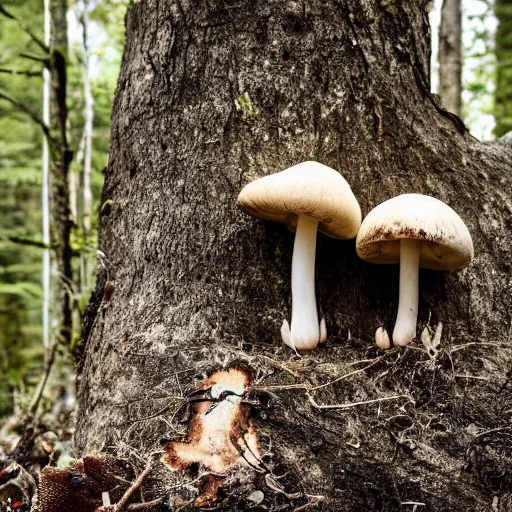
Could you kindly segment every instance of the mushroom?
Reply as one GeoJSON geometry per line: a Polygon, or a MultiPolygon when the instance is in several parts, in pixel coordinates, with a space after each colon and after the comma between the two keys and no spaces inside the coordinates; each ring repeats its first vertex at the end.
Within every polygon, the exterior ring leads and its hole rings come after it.
{"type": "Polygon", "coordinates": [[[260,219],[280,222],[296,233],[292,261],[292,311],[291,330],[286,320],[282,324],[281,332],[284,343],[296,350],[308,351],[316,348],[319,342],[325,341],[327,334],[324,319],[319,326],[315,294],[315,259],[317,230],[331,237],[342,239],[350,239],[355,237],[361,223],[361,211],[358,203],[346,180],[335,170],[317,162],[308,161],[296,165],[285,170],[254,181],[244,187],[238,198],[238,205],[241,210],[250,215],[260,219]]]}
{"type": "Polygon", "coordinates": [[[356,250],[359,257],[368,262],[379,264],[400,264],[399,304],[397,318],[393,333],[393,341],[396,346],[407,346],[416,336],[416,328],[418,305],[418,279],[419,267],[437,270],[459,270],[469,265],[473,258],[473,245],[470,233],[462,220],[448,205],[433,197],[417,194],[404,194],[383,202],[372,210],[363,221],[356,240],[356,250]]]}
{"type": "Polygon", "coordinates": [[[389,349],[391,345],[390,344],[389,336],[387,332],[383,327],[379,327],[376,332],[375,335],[376,346],[380,349],[378,350],[384,351],[389,349]]]}

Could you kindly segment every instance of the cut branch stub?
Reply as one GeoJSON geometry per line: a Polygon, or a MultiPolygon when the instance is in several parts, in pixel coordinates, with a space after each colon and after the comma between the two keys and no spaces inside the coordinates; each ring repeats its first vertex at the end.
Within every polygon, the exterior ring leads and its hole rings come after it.
{"type": "MultiPolygon", "coordinates": [[[[200,383],[198,392],[194,393],[190,401],[193,403],[187,441],[183,442],[172,441],[167,444],[162,461],[174,471],[181,471],[196,463],[206,470],[222,475],[234,464],[243,464],[258,469],[262,466],[255,430],[249,419],[249,408],[241,402],[249,387],[251,380],[249,373],[241,368],[214,371],[210,376],[200,383]]],[[[222,482],[216,482],[214,487],[210,481],[205,485],[208,489],[208,503],[215,501],[217,493],[211,490],[220,488],[222,482]]],[[[202,494],[196,501],[204,505],[206,497],[204,487],[202,494]]]]}

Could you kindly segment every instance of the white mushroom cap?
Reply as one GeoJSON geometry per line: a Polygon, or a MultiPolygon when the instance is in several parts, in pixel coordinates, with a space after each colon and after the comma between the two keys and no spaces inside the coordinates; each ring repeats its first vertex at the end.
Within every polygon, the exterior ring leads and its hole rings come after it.
{"type": "Polygon", "coordinates": [[[339,172],[318,162],[308,161],[296,165],[281,172],[267,176],[252,182],[245,186],[238,196],[238,206],[243,212],[260,219],[284,223],[290,230],[295,231],[298,215],[305,215],[319,220],[318,230],[331,237],[343,239],[350,239],[355,237],[361,224],[361,209],[349,185],[339,172]]]}
{"type": "Polygon", "coordinates": [[[400,239],[416,239],[421,242],[419,267],[438,270],[456,270],[464,268],[472,261],[474,252],[471,236],[465,224],[455,211],[438,199],[420,194],[404,194],[383,202],[372,210],[364,220],[357,235],[356,248],[358,256],[362,259],[371,263],[384,264],[396,264],[400,262],[400,239]]]}
{"type": "Polygon", "coordinates": [[[349,239],[355,237],[361,223],[361,211],[358,203],[347,182],[337,171],[317,162],[309,161],[294,166],[284,171],[259,179],[245,186],[238,198],[238,205],[245,213],[261,219],[284,223],[291,231],[296,231],[292,261],[292,312],[291,327],[285,319],[281,329],[283,342],[296,351],[314,350],[320,342],[324,343],[327,335],[325,321],[318,322],[315,292],[315,273],[316,239],[318,230],[334,238],[349,239]]]}

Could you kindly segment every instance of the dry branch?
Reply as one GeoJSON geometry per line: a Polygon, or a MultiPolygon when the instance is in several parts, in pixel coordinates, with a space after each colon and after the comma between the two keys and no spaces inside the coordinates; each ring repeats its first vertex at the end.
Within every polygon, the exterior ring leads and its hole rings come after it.
{"type": "Polygon", "coordinates": [[[309,393],[307,394],[309,401],[315,408],[320,409],[347,409],[364,405],[386,401],[391,400],[395,400],[401,398],[408,398],[412,402],[413,402],[412,398],[407,395],[396,395],[387,397],[383,397],[375,399],[364,401],[355,402],[344,404],[317,404],[309,393]]]}
{"type": "Polygon", "coordinates": [[[29,116],[34,122],[40,126],[49,141],[53,141],[50,134],[49,127],[43,122],[41,118],[31,111],[29,108],[6,93],[0,90],[0,99],[4,99],[13,105],[17,109],[29,116]]]}
{"type": "Polygon", "coordinates": [[[23,75],[29,77],[38,77],[42,76],[42,72],[40,71],[21,70],[17,69],[4,68],[0,68],[0,73],[4,73],[14,75],[23,75]]]}
{"type": "Polygon", "coordinates": [[[21,29],[46,53],[49,53],[49,49],[47,45],[32,32],[25,24],[21,22],[18,18],[8,11],[0,3],[0,13],[10,19],[16,22],[21,29]]]}

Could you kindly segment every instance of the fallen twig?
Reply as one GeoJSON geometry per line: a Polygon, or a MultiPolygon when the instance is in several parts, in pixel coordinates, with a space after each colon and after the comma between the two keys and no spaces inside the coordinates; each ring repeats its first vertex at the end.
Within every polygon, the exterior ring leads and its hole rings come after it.
{"type": "Polygon", "coordinates": [[[356,364],[371,362],[364,367],[345,374],[333,380],[321,385],[315,386],[310,386],[302,383],[286,385],[264,386],[259,386],[252,389],[257,390],[261,390],[265,391],[274,390],[303,389],[309,392],[317,390],[331,385],[337,382],[358,374],[365,371],[384,359],[397,352],[399,350],[390,351],[372,360],[363,360],[351,363],[350,367],[356,364]]]}
{"type": "Polygon", "coordinates": [[[320,409],[346,409],[363,405],[369,405],[367,404],[377,403],[390,400],[395,400],[399,398],[407,398],[413,402],[413,400],[407,395],[396,395],[388,397],[384,397],[370,400],[366,401],[355,402],[344,404],[317,404],[309,393],[307,393],[308,398],[310,402],[315,408],[320,409]]]}
{"type": "Polygon", "coordinates": [[[304,505],[301,506],[297,508],[295,508],[293,512],[299,512],[305,510],[322,502],[325,501],[325,496],[317,495],[307,495],[308,498],[310,498],[310,501],[304,505]]]}
{"type": "Polygon", "coordinates": [[[250,389],[255,390],[265,391],[276,390],[300,389],[309,390],[309,386],[305,384],[301,383],[301,384],[280,385],[262,386],[256,386],[250,389]]]}
{"type": "Polygon", "coordinates": [[[492,429],[484,431],[474,436],[473,439],[474,440],[483,436],[494,433],[508,430],[512,430],[512,426],[506,426],[502,427],[499,427],[492,429]]]}
{"type": "MultiPolygon", "coordinates": [[[[121,512],[134,492],[139,489],[147,475],[151,472],[155,463],[154,453],[152,454],[144,469],[137,478],[127,490],[121,498],[115,505],[111,506],[102,506],[98,508],[96,512],[121,512]]],[[[145,507],[139,508],[137,509],[130,508],[132,510],[143,510],[145,507]]],[[[146,505],[146,509],[148,504],[137,504],[140,505],[146,505]]]]}
{"type": "Polygon", "coordinates": [[[361,373],[365,371],[379,362],[388,356],[388,354],[380,356],[373,360],[373,362],[362,368],[348,373],[341,376],[325,384],[320,385],[308,388],[308,391],[314,391],[331,385],[337,382],[345,379],[357,374],[361,373]]]}
{"type": "Polygon", "coordinates": [[[127,507],[127,511],[133,511],[146,510],[151,508],[159,504],[163,501],[163,497],[155,499],[149,502],[134,504],[128,505],[127,507]]]}
{"type": "Polygon", "coordinates": [[[490,381],[491,379],[487,377],[473,375],[463,374],[454,374],[452,375],[456,378],[473,379],[477,380],[490,381]]]}
{"type": "Polygon", "coordinates": [[[192,480],[187,481],[168,488],[168,490],[172,490],[177,489],[191,485],[192,485],[198,482],[202,479],[207,476],[224,477],[225,475],[220,474],[212,472],[205,472],[200,475],[196,478],[192,480]]]}
{"type": "Polygon", "coordinates": [[[505,348],[512,350],[512,344],[508,343],[485,342],[470,342],[468,343],[463,345],[459,345],[452,348],[448,353],[451,354],[451,353],[459,351],[471,346],[489,346],[505,348]]]}
{"type": "Polygon", "coordinates": [[[263,355],[259,355],[258,357],[263,358],[273,363],[288,373],[295,377],[299,377],[300,375],[295,371],[289,368],[283,364],[267,356],[263,355]]]}

